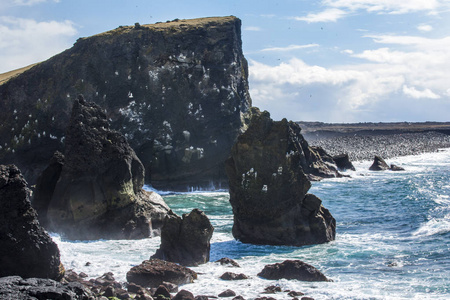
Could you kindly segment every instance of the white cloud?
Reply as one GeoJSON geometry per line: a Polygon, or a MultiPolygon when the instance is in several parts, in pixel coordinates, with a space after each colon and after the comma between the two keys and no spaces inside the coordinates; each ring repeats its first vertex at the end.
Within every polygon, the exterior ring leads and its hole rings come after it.
{"type": "Polygon", "coordinates": [[[421,91],[418,90],[414,87],[409,87],[405,85],[403,85],[403,93],[408,96],[417,99],[425,98],[432,99],[437,99],[441,98],[441,97],[433,92],[429,89],[427,88],[421,91]]]}
{"type": "Polygon", "coordinates": [[[418,26],[417,25],[417,29],[420,31],[425,32],[429,32],[433,30],[433,27],[430,25],[424,24],[422,24],[418,26]]]}
{"type": "Polygon", "coordinates": [[[344,54],[349,54],[350,55],[354,54],[354,51],[350,49],[346,49],[340,52],[344,54]]]}
{"type": "Polygon", "coordinates": [[[295,20],[301,21],[305,21],[309,23],[324,22],[335,22],[339,19],[344,17],[347,13],[343,10],[334,8],[331,8],[319,13],[310,13],[306,16],[302,17],[294,17],[295,20]]]}
{"type": "MultiPolygon", "coordinates": [[[[435,15],[442,11],[448,11],[450,4],[448,0],[375,0],[323,0],[322,4],[325,8],[322,12],[316,13],[310,13],[306,16],[293,18],[299,21],[305,21],[309,23],[320,22],[334,22],[350,14],[354,14],[360,11],[365,11],[369,13],[386,14],[402,14],[418,12],[426,12],[430,15],[435,15]]],[[[429,30],[431,26],[428,25],[419,30],[429,30]]]]}
{"type": "Polygon", "coordinates": [[[317,47],[320,45],[316,44],[309,44],[305,45],[290,45],[286,47],[275,47],[265,48],[260,51],[267,52],[285,52],[295,50],[305,49],[310,48],[317,47]]]}
{"type": "Polygon", "coordinates": [[[8,2],[12,2],[12,4],[17,5],[25,6],[29,6],[41,3],[49,2],[53,2],[58,3],[61,1],[59,0],[7,0],[8,2]]]}
{"type": "MultiPolygon", "coordinates": [[[[405,110],[425,119],[425,105],[433,105],[430,101],[439,101],[443,107],[450,107],[450,101],[448,74],[450,67],[450,36],[437,39],[433,39],[414,36],[374,35],[369,37],[377,43],[384,44],[383,48],[367,50],[356,53],[350,50],[340,51],[358,60],[348,65],[338,65],[327,67],[309,64],[299,59],[293,59],[275,66],[270,66],[254,61],[250,61],[250,84],[252,97],[255,105],[270,103],[276,103],[276,107],[283,105],[285,114],[295,114],[287,117],[300,120],[302,111],[308,118],[307,112],[309,107],[317,120],[322,120],[346,122],[353,120],[359,121],[385,113],[388,118],[394,116],[393,110],[402,115],[405,110]],[[314,101],[300,100],[302,94],[298,97],[294,95],[296,91],[310,91],[313,90],[316,96],[314,101]],[[388,106],[391,113],[385,112],[388,106]],[[331,114],[326,116],[319,113],[331,114]]],[[[434,109],[437,116],[448,119],[443,109],[434,109]]]]}
{"type": "Polygon", "coordinates": [[[69,47],[73,44],[73,39],[76,35],[77,31],[74,24],[70,21],[56,22],[58,21],[38,22],[32,19],[28,19],[9,17],[0,17],[0,72],[5,72],[47,59],[69,47]]]}
{"type": "Polygon", "coordinates": [[[341,9],[345,9],[353,11],[361,10],[365,10],[368,12],[383,13],[400,14],[421,11],[435,11],[449,2],[445,0],[407,0],[409,1],[401,0],[324,0],[323,4],[327,6],[341,9]]]}
{"type": "Polygon", "coordinates": [[[243,29],[246,31],[261,31],[261,28],[256,26],[248,26],[243,29]]]}

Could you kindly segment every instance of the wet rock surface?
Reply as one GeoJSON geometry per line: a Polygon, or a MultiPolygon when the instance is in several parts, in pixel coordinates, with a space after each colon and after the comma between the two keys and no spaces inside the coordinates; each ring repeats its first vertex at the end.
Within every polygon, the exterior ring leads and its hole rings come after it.
{"type": "Polygon", "coordinates": [[[302,281],[330,281],[326,276],[317,269],[310,265],[299,260],[286,260],[285,262],[268,265],[266,265],[262,271],[257,275],[263,278],[272,280],[285,279],[296,279],[302,281]]]}
{"type": "Polygon", "coordinates": [[[49,279],[60,280],[64,274],[64,268],[60,261],[60,253],[58,248],[51,238],[38,221],[36,211],[32,208],[31,203],[29,198],[30,194],[27,184],[20,171],[15,165],[0,165],[0,267],[0,277],[14,275],[18,275],[25,278],[34,277],[51,278],[49,279]]]}
{"type": "Polygon", "coordinates": [[[48,168],[43,172],[36,188],[36,203],[44,222],[50,230],[63,234],[66,238],[73,239],[127,239],[146,238],[158,231],[169,208],[158,194],[143,190],[145,171],[141,162],[122,134],[109,128],[109,124],[103,111],[99,106],[91,102],[87,102],[80,95],[73,105],[72,116],[67,130],[64,157],[56,153],[48,168]]]}
{"type": "Polygon", "coordinates": [[[301,245],[323,243],[333,240],[335,236],[335,221],[329,211],[321,205],[321,200],[315,196],[307,193],[311,184],[304,172],[305,168],[323,167],[327,165],[310,149],[300,133],[300,129],[297,124],[283,120],[275,123],[267,112],[259,113],[255,110],[251,123],[247,131],[241,136],[233,147],[231,157],[227,160],[226,169],[229,179],[230,202],[234,213],[233,237],[245,243],[281,245],[301,245]]]}
{"type": "Polygon", "coordinates": [[[370,166],[369,170],[374,171],[379,171],[388,170],[389,168],[389,166],[382,157],[378,156],[376,156],[375,155],[373,164],[370,166]]]}
{"type": "Polygon", "coordinates": [[[78,283],[66,283],[64,284],[50,279],[36,278],[32,278],[24,279],[19,276],[0,277],[0,299],[17,300],[21,300],[26,299],[30,300],[51,299],[84,300],[91,300],[95,299],[93,294],[84,286],[78,283]]]}
{"type": "Polygon", "coordinates": [[[197,278],[197,274],[193,271],[187,268],[174,263],[156,259],[151,259],[143,262],[139,265],[132,268],[127,274],[127,281],[145,287],[157,287],[166,282],[170,282],[179,285],[193,282],[193,280],[197,278]]]}
{"type": "Polygon", "coordinates": [[[121,26],[117,29],[78,40],[73,47],[33,67],[0,85],[0,163],[14,163],[21,168],[30,184],[34,184],[56,150],[63,152],[66,127],[69,120],[72,104],[78,94],[83,94],[87,100],[99,104],[104,110],[112,128],[124,134],[141,160],[147,173],[147,179],[155,188],[186,191],[191,187],[219,186],[227,183],[224,163],[236,138],[246,127],[251,100],[248,90],[248,66],[242,52],[241,22],[238,18],[230,16],[189,20],[177,20],[172,22],[135,26],[121,26]]]}
{"type": "Polygon", "coordinates": [[[210,242],[214,229],[205,213],[197,209],[193,209],[189,214],[185,214],[181,217],[170,211],[164,220],[164,224],[161,230],[161,245],[152,258],[157,258],[178,263],[185,266],[195,266],[209,262],[210,252],[210,242]]]}

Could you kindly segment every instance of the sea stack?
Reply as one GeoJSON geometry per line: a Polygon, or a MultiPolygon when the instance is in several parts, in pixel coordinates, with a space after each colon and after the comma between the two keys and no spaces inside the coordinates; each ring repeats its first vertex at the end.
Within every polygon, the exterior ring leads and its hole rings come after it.
{"type": "Polygon", "coordinates": [[[146,180],[158,189],[189,191],[191,186],[202,187],[226,186],[227,180],[223,165],[238,135],[245,131],[249,118],[251,100],[248,89],[248,67],[242,51],[241,32],[241,22],[237,17],[230,16],[166,22],[148,25],[121,26],[113,30],[77,40],[73,47],[0,84],[0,163],[14,163],[20,168],[30,184],[34,185],[56,150],[63,152],[66,130],[70,117],[73,102],[79,94],[83,94],[86,100],[101,106],[112,129],[119,131],[125,136],[141,161],[146,171],[146,180]]]}
{"type": "Polygon", "coordinates": [[[156,193],[143,190],[145,171],[141,162],[122,134],[109,128],[109,124],[103,111],[97,104],[86,102],[81,95],[74,101],[72,114],[66,135],[64,158],[53,159],[50,165],[42,175],[53,179],[53,181],[40,179],[40,184],[36,188],[36,200],[50,230],[61,233],[70,239],[125,239],[146,238],[158,232],[169,209],[161,197],[156,193]]]}
{"type": "Polygon", "coordinates": [[[284,120],[276,122],[271,119],[269,112],[261,112],[253,108],[253,116],[248,130],[239,137],[231,152],[231,156],[226,163],[226,170],[228,175],[230,188],[230,202],[232,206],[234,217],[233,234],[235,238],[245,243],[280,245],[293,245],[297,246],[327,242],[335,239],[335,220],[327,209],[322,206],[320,198],[307,193],[311,184],[304,172],[305,165],[312,168],[313,163],[310,149],[300,133],[300,127],[295,123],[284,120]]]}

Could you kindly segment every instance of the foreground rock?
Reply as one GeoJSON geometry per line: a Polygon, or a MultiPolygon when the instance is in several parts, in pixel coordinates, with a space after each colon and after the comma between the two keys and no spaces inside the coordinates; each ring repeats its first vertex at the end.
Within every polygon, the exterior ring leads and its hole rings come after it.
{"type": "Polygon", "coordinates": [[[154,187],[159,189],[186,190],[192,186],[219,186],[227,182],[224,163],[237,136],[246,128],[251,101],[248,89],[248,67],[242,51],[241,22],[238,18],[230,16],[189,20],[176,20],[171,22],[147,25],[125,26],[89,37],[78,39],[73,47],[33,67],[0,85],[0,163],[14,163],[22,169],[28,181],[33,185],[55,151],[63,152],[65,131],[70,115],[72,104],[80,92],[89,100],[102,106],[113,129],[120,131],[130,140],[131,146],[140,158],[154,187]]]}
{"type": "MultiPolygon", "coordinates": [[[[311,184],[304,172],[305,167],[311,169],[321,160],[310,149],[300,133],[300,129],[297,124],[283,120],[275,123],[267,112],[260,113],[255,111],[249,129],[241,136],[233,147],[231,157],[227,160],[226,169],[229,179],[230,202],[233,208],[234,219],[233,234],[235,238],[245,243],[280,245],[293,245],[297,246],[311,244],[324,243],[335,239],[335,221],[329,211],[321,205],[321,200],[312,194],[307,194],[311,184]]],[[[322,162],[322,166],[327,165],[322,162]]]]}
{"type": "Polygon", "coordinates": [[[264,278],[272,280],[287,279],[296,279],[302,281],[329,281],[329,279],[322,273],[314,267],[299,260],[287,260],[282,263],[278,263],[270,265],[266,265],[262,271],[257,275],[264,278]]]}
{"type": "Polygon", "coordinates": [[[98,105],[86,102],[81,95],[73,105],[72,116],[67,131],[64,158],[59,157],[54,159],[42,175],[36,190],[36,203],[38,203],[39,213],[46,217],[45,222],[50,230],[62,233],[69,239],[123,239],[146,238],[158,231],[169,209],[160,196],[155,193],[143,191],[145,169],[124,136],[118,132],[110,129],[106,116],[98,105]]]}
{"type": "Polygon", "coordinates": [[[12,275],[18,275],[25,278],[34,277],[48,278],[56,280],[60,280],[64,274],[64,269],[60,261],[60,254],[57,246],[39,223],[37,219],[36,211],[32,207],[29,199],[30,191],[19,169],[13,165],[4,166],[0,164],[0,273],[0,277],[12,275]]]}
{"type": "Polygon", "coordinates": [[[163,284],[163,282],[170,282],[179,285],[193,282],[193,280],[197,278],[197,274],[193,271],[187,268],[174,263],[157,259],[145,260],[139,265],[132,268],[126,275],[127,281],[145,287],[156,288],[163,284]]]}
{"type": "Polygon", "coordinates": [[[198,209],[194,209],[189,214],[185,214],[181,217],[175,214],[171,210],[165,219],[161,232],[161,245],[152,258],[157,258],[178,263],[185,266],[195,266],[209,262],[210,252],[210,242],[214,229],[206,215],[198,209]]]}
{"type": "Polygon", "coordinates": [[[78,283],[73,283],[63,284],[50,279],[34,278],[23,279],[19,276],[10,276],[6,277],[0,278],[0,299],[17,300],[30,299],[66,299],[89,300],[94,299],[93,294],[84,286],[78,283]]]}

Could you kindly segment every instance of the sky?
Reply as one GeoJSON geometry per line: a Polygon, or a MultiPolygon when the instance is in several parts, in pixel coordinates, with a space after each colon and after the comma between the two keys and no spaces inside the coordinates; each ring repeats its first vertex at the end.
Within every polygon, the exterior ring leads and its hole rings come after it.
{"type": "Polygon", "coordinates": [[[285,118],[296,121],[342,122],[403,122],[450,121],[450,0],[282,0],[278,1],[256,0],[157,0],[107,0],[0,0],[0,73],[12,70],[45,60],[72,46],[79,37],[85,37],[116,28],[121,25],[148,24],[176,19],[234,15],[242,20],[242,37],[244,54],[249,63],[249,84],[253,105],[270,112],[273,119],[278,120],[285,118]]]}

